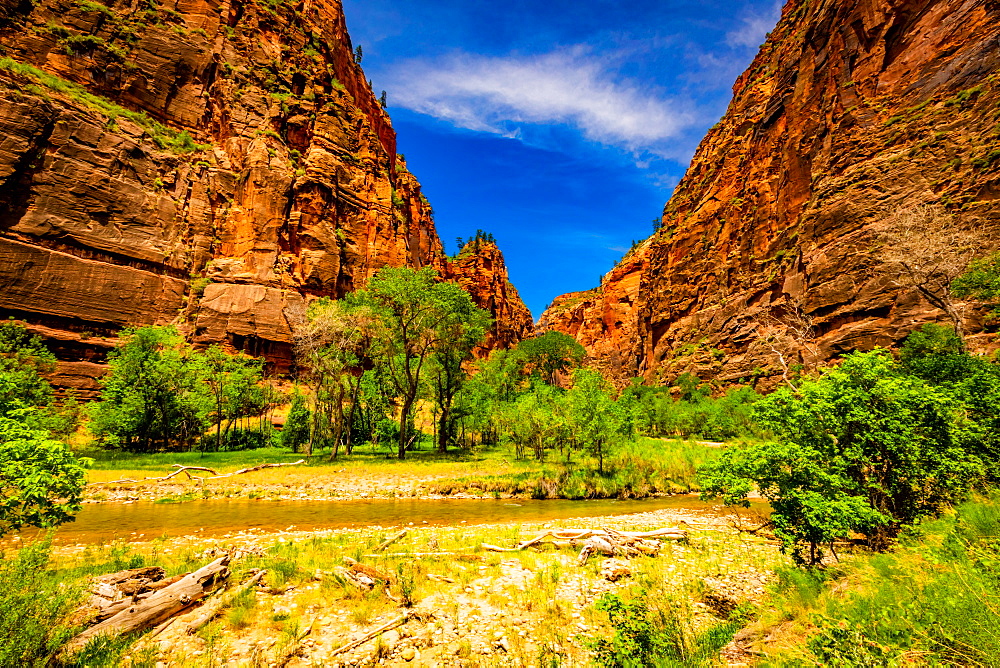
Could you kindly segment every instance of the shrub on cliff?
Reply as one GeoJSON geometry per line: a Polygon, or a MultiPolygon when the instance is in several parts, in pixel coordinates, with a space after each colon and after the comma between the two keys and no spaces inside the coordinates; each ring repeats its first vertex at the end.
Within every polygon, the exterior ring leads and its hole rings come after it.
{"type": "Polygon", "coordinates": [[[820,564],[823,546],[859,533],[876,550],[887,547],[901,529],[963,497],[983,472],[983,461],[969,448],[975,436],[958,400],[908,373],[886,350],[850,354],[839,367],[827,370],[819,379],[804,382],[796,393],[784,388],[758,401],[753,410],[757,422],[774,433],[774,441],[729,449],[700,472],[704,496],[720,496],[728,505],[748,505],[747,497],[755,488],[771,502],[771,521],[776,534],[799,563],[820,564]]]}

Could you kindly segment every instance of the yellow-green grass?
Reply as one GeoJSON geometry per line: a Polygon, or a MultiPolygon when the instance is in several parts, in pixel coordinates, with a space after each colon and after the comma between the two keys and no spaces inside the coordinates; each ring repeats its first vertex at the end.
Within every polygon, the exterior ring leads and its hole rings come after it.
{"type": "MultiPolygon", "coordinates": [[[[593,606],[602,591],[615,590],[626,599],[642,596],[651,609],[667,608],[678,611],[692,630],[714,622],[697,607],[704,578],[752,569],[765,570],[784,563],[772,546],[741,542],[727,532],[694,533],[688,543],[665,543],[659,556],[630,559],[633,576],[612,586],[599,575],[603,558],[595,557],[582,567],[576,561],[576,550],[543,546],[537,551],[502,553],[483,551],[481,543],[509,546],[542,529],[539,525],[494,525],[473,527],[415,528],[379,556],[369,556],[389,532],[366,529],[241,539],[230,545],[238,549],[257,546],[259,554],[233,562],[233,578],[240,581],[252,567],[269,570],[264,584],[271,593],[239,598],[196,638],[197,654],[181,642],[168,641],[171,649],[157,660],[204,667],[225,654],[243,653],[242,660],[252,660],[244,648],[260,637],[271,643],[316,620],[316,654],[349,640],[353,634],[371,629],[402,612],[401,603],[390,599],[410,598],[419,609],[433,611],[434,618],[413,626],[432,634],[442,627],[440,645],[447,645],[448,656],[471,657],[491,665],[472,635],[502,633],[508,642],[510,656],[525,665],[535,665],[558,649],[563,665],[586,665],[589,659],[585,639],[610,635],[607,617],[593,606]],[[387,595],[382,591],[361,592],[338,577],[333,569],[344,564],[346,556],[395,577],[387,595]]],[[[94,546],[81,550],[62,549],[53,561],[57,576],[69,586],[79,586],[85,576],[145,565],[161,565],[169,575],[196,569],[216,556],[203,550],[214,543],[207,540],[161,539],[145,543],[94,546]]],[[[614,522],[616,529],[656,529],[649,521],[614,522]]],[[[580,521],[554,521],[555,527],[576,527],[580,521]]],[[[377,654],[379,645],[374,641],[360,651],[377,654]]]]}

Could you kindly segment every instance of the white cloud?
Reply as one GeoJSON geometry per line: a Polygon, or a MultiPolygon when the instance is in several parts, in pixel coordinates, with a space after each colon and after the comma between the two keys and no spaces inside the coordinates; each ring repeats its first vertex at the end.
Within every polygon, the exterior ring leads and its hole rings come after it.
{"type": "Polygon", "coordinates": [[[574,47],[540,55],[495,57],[460,53],[432,60],[421,59],[402,62],[387,74],[392,93],[392,103],[446,121],[463,128],[519,138],[534,125],[565,124],[576,128],[586,139],[639,152],[656,152],[664,141],[677,136],[695,120],[682,103],[669,98],[651,86],[617,75],[609,58],[597,58],[587,47],[574,47]]]}
{"type": "Polygon", "coordinates": [[[780,17],[781,9],[781,2],[775,2],[763,12],[752,12],[746,13],[739,18],[740,23],[738,27],[726,33],[726,42],[730,47],[737,48],[743,47],[756,49],[765,41],[767,33],[773,29],[780,17]]]}

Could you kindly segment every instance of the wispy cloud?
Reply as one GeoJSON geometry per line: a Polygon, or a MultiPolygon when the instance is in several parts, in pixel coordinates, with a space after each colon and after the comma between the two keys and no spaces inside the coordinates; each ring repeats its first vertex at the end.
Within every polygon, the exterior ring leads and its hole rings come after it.
{"type": "Polygon", "coordinates": [[[658,153],[664,142],[677,136],[692,123],[692,115],[682,101],[671,98],[655,87],[618,75],[610,57],[597,57],[589,47],[577,46],[534,56],[516,55],[500,57],[458,53],[432,60],[424,59],[405,61],[388,72],[393,104],[435,117],[463,128],[519,138],[533,126],[560,124],[572,127],[588,140],[633,151],[658,153]]]}
{"type": "Polygon", "coordinates": [[[750,11],[739,17],[739,26],[728,32],[725,37],[727,45],[734,48],[751,48],[755,49],[763,43],[768,32],[774,28],[780,16],[781,10],[781,2],[775,1],[764,11],[750,11]]]}

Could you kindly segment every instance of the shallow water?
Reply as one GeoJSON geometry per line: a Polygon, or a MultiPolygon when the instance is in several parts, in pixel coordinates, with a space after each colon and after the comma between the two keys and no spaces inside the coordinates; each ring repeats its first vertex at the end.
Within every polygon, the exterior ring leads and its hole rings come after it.
{"type": "Polygon", "coordinates": [[[86,504],[75,521],[64,525],[57,531],[56,542],[63,544],[87,544],[116,540],[147,540],[162,536],[178,536],[194,534],[208,536],[255,529],[266,531],[332,529],[370,526],[447,525],[494,523],[534,523],[567,518],[618,515],[664,509],[687,510],[719,515],[733,512],[715,503],[699,501],[696,497],[684,495],[640,500],[604,500],[582,501],[554,500],[390,499],[327,501],[206,500],[170,504],[143,502],[127,504],[86,504]]]}

